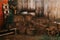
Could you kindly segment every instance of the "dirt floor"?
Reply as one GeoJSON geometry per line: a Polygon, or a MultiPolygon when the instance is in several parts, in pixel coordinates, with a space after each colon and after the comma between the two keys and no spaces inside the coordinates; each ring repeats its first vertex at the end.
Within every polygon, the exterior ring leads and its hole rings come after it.
{"type": "Polygon", "coordinates": [[[25,35],[8,35],[6,36],[0,37],[0,40],[59,40],[60,38],[60,37],[52,37],[45,35],[36,36],[38,35],[35,36],[25,35]]]}

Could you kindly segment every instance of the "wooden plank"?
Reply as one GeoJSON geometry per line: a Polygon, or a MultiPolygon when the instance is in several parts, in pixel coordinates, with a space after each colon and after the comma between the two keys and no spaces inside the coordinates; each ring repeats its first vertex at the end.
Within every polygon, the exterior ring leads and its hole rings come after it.
{"type": "Polygon", "coordinates": [[[0,31],[0,36],[11,35],[9,34],[14,34],[16,30],[16,28],[13,28],[9,30],[4,30],[0,31]]]}

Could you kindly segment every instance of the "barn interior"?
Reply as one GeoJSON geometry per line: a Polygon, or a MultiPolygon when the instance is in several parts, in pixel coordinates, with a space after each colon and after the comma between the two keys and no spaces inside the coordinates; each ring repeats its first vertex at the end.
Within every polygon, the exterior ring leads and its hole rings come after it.
{"type": "Polygon", "coordinates": [[[0,40],[60,40],[60,3],[59,5],[60,1],[60,0],[0,0],[0,40]]]}

